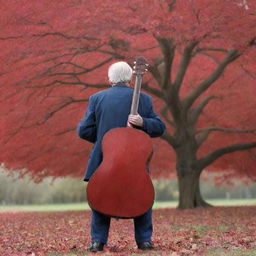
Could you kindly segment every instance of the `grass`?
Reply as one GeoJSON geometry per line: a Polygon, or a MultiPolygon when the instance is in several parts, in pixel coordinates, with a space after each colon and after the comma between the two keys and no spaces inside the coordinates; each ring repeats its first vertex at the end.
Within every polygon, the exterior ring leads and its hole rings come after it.
{"type": "Polygon", "coordinates": [[[70,256],[83,255],[91,255],[91,253],[87,251],[74,251],[72,252],[48,252],[48,255],[51,256],[68,256],[66,255],[70,256]]]}
{"type": "MultiPolygon", "coordinates": [[[[207,209],[198,209],[194,211],[189,210],[183,211],[178,211],[174,208],[168,208],[156,210],[154,214],[154,224],[155,230],[153,240],[156,246],[155,250],[151,252],[142,252],[137,249],[134,239],[134,228],[133,221],[129,220],[124,220],[118,221],[113,219],[113,225],[110,230],[110,237],[109,242],[104,251],[101,255],[164,255],[215,256],[256,256],[256,242],[255,215],[256,205],[252,206],[232,207],[214,207],[207,209]]],[[[63,211],[44,213],[45,212],[21,213],[14,214],[10,213],[0,214],[0,255],[38,255],[61,256],[72,256],[93,255],[85,250],[91,240],[90,235],[90,228],[91,216],[90,211],[63,211]]]]}
{"type": "MultiPolygon", "coordinates": [[[[67,203],[65,204],[56,204],[34,205],[0,205],[0,212],[12,212],[16,211],[33,212],[48,212],[57,211],[78,210],[86,210],[90,209],[89,205],[86,203],[67,203]]],[[[256,205],[256,199],[228,199],[230,200],[224,199],[216,199],[212,200],[208,200],[206,201],[215,206],[243,206],[256,205]]],[[[166,202],[155,202],[153,207],[154,209],[165,208],[173,208],[177,207],[177,201],[170,201],[166,202]]]]}
{"type": "Polygon", "coordinates": [[[207,256],[241,256],[256,256],[256,249],[249,249],[247,250],[239,248],[229,249],[213,248],[215,249],[208,249],[206,253],[207,256]]]}
{"type": "MultiPolygon", "coordinates": [[[[48,255],[51,256],[69,256],[86,255],[91,255],[93,254],[87,251],[74,251],[72,252],[48,252],[48,255]]],[[[131,253],[127,252],[127,255],[131,255],[135,256],[142,255],[148,255],[147,252],[135,253],[131,253]]],[[[150,252],[150,255],[161,255],[161,251],[157,251],[155,250],[150,252]]],[[[118,256],[118,253],[113,253],[110,255],[117,254],[118,256]]],[[[122,255],[124,255],[123,253],[122,255]]],[[[104,252],[103,253],[104,255],[104,252]]]]}

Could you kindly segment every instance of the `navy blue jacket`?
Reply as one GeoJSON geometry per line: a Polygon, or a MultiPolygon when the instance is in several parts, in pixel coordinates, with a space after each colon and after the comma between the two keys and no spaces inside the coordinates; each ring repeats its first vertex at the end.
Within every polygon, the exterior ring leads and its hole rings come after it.
{"type": "MultiPolygon", "coordinates": [[[[111,129],[119,127],[127,127],[127,121],[131,106],[132,100],[133,89],[126,85],[120,83],[110,88],[99,92],[98,92],[90,96],[89,101],[89,105],[85,115],[78,125],[77,130],[79,137],[95,144],[91,150],[87,168],[85,172],[84,181],[88,181],[91,176],[100,164],[102,160],[101,142],[105,133],[111,129]]],[[[141,91],[139,103],[138,112],[142,117],[145,125],[140,129],[146,132],[152,137],[157,137],[162,135],[165,129],[165,125],[160,119],[158,115],[153,111],[152,98],[141,91]]]]}

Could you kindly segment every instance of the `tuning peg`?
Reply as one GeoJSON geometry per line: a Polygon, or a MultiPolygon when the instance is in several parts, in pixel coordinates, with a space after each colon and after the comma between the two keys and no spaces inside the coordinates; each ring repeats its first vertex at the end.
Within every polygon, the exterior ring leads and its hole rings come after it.
{"type": "Polygon", "coordinates": [[[145,69],[145,72],[148,72],[148,69],[145,69]]]}
{"type": "Polygon", "coordinates": [[[144,64],[147,66],[149,66],[149,64],[144,64]]]}

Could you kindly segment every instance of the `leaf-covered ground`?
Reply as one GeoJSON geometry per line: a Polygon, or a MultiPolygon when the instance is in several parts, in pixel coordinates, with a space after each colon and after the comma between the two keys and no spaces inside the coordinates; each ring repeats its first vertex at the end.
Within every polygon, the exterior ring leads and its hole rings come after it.
{"type": "MultiPolygon", "coordinates": [[[[197,255],[238,255],[236,256],[246,255],[251,256],[256,255],[256,206],[248,207],[218,207],[206,209],[185,210],[167,209],[154,210],[154,233],[153,240],[156,246],[156,250],[144,252],[137,249],[133,236],[133,224],[132,220],[118,220],[113,219],[111,223],[109,242],[103,253],[96,253],[100,255],[170,255],[174,256],[197,255]]],[[[86,248],[90,241],[89,233],[90,215],[90,211],[65,211],[67,212],[35,213],[0,213],[0,256],[31,255],[32,256],[43,255],[88,255],[93,254],[86,251],[86,248]]]]}

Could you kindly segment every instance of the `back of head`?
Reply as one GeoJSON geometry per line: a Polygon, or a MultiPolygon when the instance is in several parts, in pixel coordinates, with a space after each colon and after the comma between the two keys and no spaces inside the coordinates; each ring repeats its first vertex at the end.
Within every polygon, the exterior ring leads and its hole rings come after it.
{"type": "Polygon", "coordinates": [[[132,75],[132,69],[126,62],[120,61],[122,62],[117,62],[111,65],[108,70],[108,76],[109,80],[112,84],[121,83],[121,82],[125,83],[130,82],[132,75]]]}

